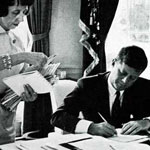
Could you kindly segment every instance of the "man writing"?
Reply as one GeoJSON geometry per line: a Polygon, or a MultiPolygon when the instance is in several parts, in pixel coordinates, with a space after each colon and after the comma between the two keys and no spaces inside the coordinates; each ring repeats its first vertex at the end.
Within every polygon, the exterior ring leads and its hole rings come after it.
{"type": "Polygon", "coordinates": [[[113,136],[116,132],[116,128],[122,128],[122,134],[136,134],[141,131],[148,131],[150,127],[150,122],[148,118],[150,115],[150,81],[146,79],[139,77],[142,72],[144,71],[147,66],[148,61],[146,56],[144,52],[140,47],[134,46],[129,46],[121,49],[118,55],[113,61],[112,65],[113,67],[111,72],[102,73],[84,78],[78,80],[76,88],[65,98],[62,106],[53,114],[51,122],[53,125],[71,133],[88,133],[94,135],[98,135],[102,136],[107,137],[113,136]],[[83,119],[78,118],[80,111],[83,115],[83,119]],[[107,122],[102,119],[105,118],[107,122]]]}

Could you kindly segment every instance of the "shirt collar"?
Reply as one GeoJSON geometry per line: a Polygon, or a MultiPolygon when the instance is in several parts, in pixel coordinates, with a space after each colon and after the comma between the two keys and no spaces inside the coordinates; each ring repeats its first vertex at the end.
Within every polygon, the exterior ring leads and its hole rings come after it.
{"type": "Polygon", "coordinates": [[[6,33],[6,29],[5,31],[4,28],[3,29],[1,25],[0,27],[0,33],[6,33]]]}
{"type": "MultiPolygon", "coordinates": [[[[110,77],[108,77],[108,86],[109,94],[111,95],[115,95],[116,94],[116,90],[112,85],[110,81],[110,77]]],[[[122,91],[120,91],[121,96],[122,95],[124,91],[123,89],[122,91]]]]}

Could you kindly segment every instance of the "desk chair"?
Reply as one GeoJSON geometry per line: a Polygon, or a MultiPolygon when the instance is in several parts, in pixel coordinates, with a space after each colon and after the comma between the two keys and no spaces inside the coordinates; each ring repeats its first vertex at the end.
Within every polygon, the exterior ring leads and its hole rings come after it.
{"type": "MultiPolygon", "coordinates": [[[[25,109],[23,119],[23,135],[22,133],[21,137],[15,138],[18,139],[33,139],[47,137],[48,133],[50,132],[54,132],[54,128],[50,123],[51,116],[52,114],[52,110],[50,94],[48,93],[44,93],[46,94],[38,94],[38,96],[37,100],[31,103],[27,103],[23,106],[30,109],[25,109]],[[43,105],[45,106],[47,107],[43,107],[43,105]]],[[[24,110],[24,109],[25,108],[21,109],[24,110]]]]}
{"type": "MultiPolygon", "coordinates": [[[[65,97],[74,89],[77,84],[77,82],[72,80],[62,79],[64,80],[59,80],[53,85],[51,94],[51,98],[53,110],[54,113],[58,107],[62,104],[65,97]]],[[[61,129],[55,127],[55,132],[58,132],[64,134],[67,132],[61,130],[61,129]]]]}
{"type": "Polygon", "coordinates": [[[76,85],[76,81],[71,80],[67,80],[66,79],[62,80],[59,80],[54,84],[52,88],[53,88],[53,92],[56,104],[57,108],[58,107],[63,103],[63,99],[74,89],[76,85]]]}
{"type": "Polygon", "coordinates": [[[24,116],[23,118],[24,114],[24,101],[22,101],[18,104],[16,112],[16,120],[15,124],[16,132],[16,138],[15,139],[16,141],[25,139],[28,140],[33,139],[37,139],[29,136],[31,135],[29,134],[33,134],[39,132],[37,131],[32,131],[25,134],[23,134],[23,120],[24,116]]]}

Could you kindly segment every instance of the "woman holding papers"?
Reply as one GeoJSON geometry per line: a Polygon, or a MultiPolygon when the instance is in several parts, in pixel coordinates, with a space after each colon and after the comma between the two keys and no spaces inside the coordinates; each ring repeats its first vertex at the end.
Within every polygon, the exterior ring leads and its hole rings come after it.
{"type": "MultiPolygon", "coordinates": [[[[14,32],[12,32],[12,29],[15,29],[29,12],[30,6],[33,4],[34,0],[0,0],[0,71],[0,94],[1,100],[5,95],[5,93],[8,88],[2,81],[3,78],[11,76],[25,71],[38,69],[39,70],[47,61],[47,56],[46,56],[42,53],[35,53],[25,52],[25,48],[23,43],[22,42],[19,37],[16,36],[14,32]],[[26,64],[31,64],[32,66],[30,67],[26,64]]],[[[14,125],[15,117],[15,110],[13,111],[6,110],[4,106],[0,105],[0,144],[11,142],[15,141],[15,129],[14,125]]],[[[27,101],[33,101],[37,98],[37,94],[34,91],[29,85],[25,85],[24,87],[24,91],[21,96],[22,100],[27,101]]],[[[17,85],[17,80],[16,83],[17,85]]]]}

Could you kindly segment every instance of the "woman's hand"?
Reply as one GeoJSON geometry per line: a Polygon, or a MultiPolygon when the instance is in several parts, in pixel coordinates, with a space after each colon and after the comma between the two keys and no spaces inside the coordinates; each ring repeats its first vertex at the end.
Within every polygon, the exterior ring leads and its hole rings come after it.
{"type": "Polygon", "coordinates": [[[47,62],[48,58],[44,53],[38,52],[29,52],[31,53],[27,52],[25,53],[24,54],[24,60],[26,63],[34,65],[34,67],[36,67],[38,69],[42,68],[47,62]]]}
{"type": "Polygon", "coordinates": [[[31,102],[35,100],[36,100],[37,96],[37,94],[29,84],[25,84],[27,85],[24,85],[24,91],[21,95],[22,100],[28,102],[30,101],[31,102]]]}
{"type": "MultiPolygon", "coordinates": [[[[42,69],[45,64],[47,63],[48,59],[48,58],[44,53],[40,52],[22,52],[18,53],[10,55],[11,59],[12,66],[19,65],[17,64],[24,63],[31,64],[33,67],[32,71],[33,70],[38,70],[42,69]]],[[[4,66],[0,64],[0,70],[6,69],[3,67],[4,66]]],[[[3,57],[0,57],[0,61],[2,58],[3,57]]]]}
{"type": "Polygon", "coordinates": [[[17,60],[19,61],[15,62],[14,61],[14,66],[15,64],[24,63],[22,62],[33,65],[33,67],[37,70],[43,69],[42,68],[47,62],[48,58],[44,53],[38,52],[23,52],[21,53],[17,53],[16,55],[16,59],[15,56],[12,56],[13,60],[12,58],[12,61],[17,60]]]}

